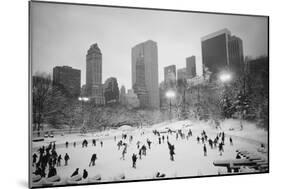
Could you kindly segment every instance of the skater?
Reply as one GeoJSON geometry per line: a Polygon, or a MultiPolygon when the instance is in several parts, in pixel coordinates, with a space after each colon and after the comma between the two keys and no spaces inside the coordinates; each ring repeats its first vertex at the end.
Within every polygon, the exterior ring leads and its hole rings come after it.
{"type": "Polygon", "coordinates": [[[88,173],[85,168],[83,171],[83,179],[86,179],[88,177],[88,173]]]}
{"type": "Polygon", "coordinates": [[[57,172],[55,167],[53,166],[52,166],[49,168],[48,177],[49,178],[57,175],[57,172]]]}
{"type": "Polygon", "coordinates": [[[165,139],[164,135],[163,134],[162,138],[163,144],[165,139]]]}
{"type": "Polygon", "coordinates": [[[37,158],[38,157],[36,153],[34,153],[32,157],[33,157],[32,167],[33,166],[36,164],[37,158]]]}
{"type": "Polygon", "coordinates": [[[208,141],[208,142],[211,148],[212,150],[213,148],[213,142],[210,138],[208,141]]]}
{"type": "Polygon", "coordinates": [[[152,142],[148,139],[147,138],[147,143],[150,150],[151,148],[151,144],[152,142]]]}
{"type": "Polygon", "coordinates": [[[219,148],[220,156],[222,156],[222,152],[224,151],[223,148],[223,143],[221,143],[223,142],[219,143],[219,148]]]}
{"type": "Polygon", "coordinates": [[[75,168],[77,169],[72,173],[71,177],[73,177],[79,174],[79,168],[75,168]]]}
{"type": "Polygon", "coordinates": [[[145,157],[146,155],[146,149],[147,149],[145,145],[144,145],[141,147],[142,153],[145,157]]]}
{"type": "Polygon", "coordinates": [[[116,141],[116,136],[114,136],[114,141],[116,141]]]}
{"type": "Polygon", "coordinates": [[[94,138],[92,141],[92,145],[96,146],[96,140],[94,138]]]}
{"type": "Polygon", "coordinates": [[[142,159],[142,151],[143,150],[139,149],[139,153],[137,154],[139,154],[139,158],[142,159]]]}
{"type": "Polygon", "coordinates": [[[65,144],[66,148],[68,148],[68,144],[69,144],[67,140],[65,144]]]}
{"type": "Polygon", "coordinates": [[[95,162],[97,158],[97,155],[94,153],[91,158],[89,165],[89,168],[91,165],[95,166],[95,162]]]}
{"type": "Polygon", "coordinates": [[[205,143],[203,147],[204,155],[205,156],[207,156],[207,149],[205,143]]]}
{"type": "Polygon", "coordinates": [[[76,142],[73,143],[74,149],[76,146],[76,142]]]}
{"type": "Polygon", "coordinates": [[[198,145],[200,142],[200,138],[201,137],[197,136],[197,141],[198,145]]]}
{"type": "Polygon", "coordinates": [[[65,162],[65,166],[69,165],[68,164],[68,161],[70,158],[68,154],[66,153],[64,157],[65,162]]]}
{"type": "Polygon", "coordinates": [[[61,166],[61,162],[62,158],[60,154],[57,159],[57,167],[61,166]]]}
{"type": "Polygon", "coordinates": [[[140,141],[137,141],[137,147],[139,150],[140,145],[140,141]]]}
{"type": "Polygon", "coordinates": [[[170,158],[171,161],[175,161],[174,160],[175,151],[174,153],[175,148],[174,145],[170,144],[171,143],[167,142],[169,150],[170,158]]]}
{"type": "Polygon", "coordinates": [[[103,146],[103,141],[100,141],[100,144],[102,148],[103,146]]]}
{"type": "Polygon", "coordinates": [[[125,160],[125,155],[127,151],[127,147],[126,144],[122,152],[122,159],[125,160]]]}
{"type": "Polygon", "coordinates": [[[158,140],[159,144],[161,144],[161,137],[159,137],[158,140]]]}
{"type": "Polygon", "coordinates": [[[134,153],[133,152],[132,159],[132,164],[133,162],[132,167],[135,168],[136,168],[137,155],[134,153]]]}
{"type": "Polygon", "coordinates": [[[230,144],[231,145],[233,145],[233,142],[231,137],[229,138],[230,144]]]}
{"type": "Polygon", "coordinates": [[[82,143],[82,148],[85,147],[87,147],[88,143],[88,142],[85,138],[82,143]]]}

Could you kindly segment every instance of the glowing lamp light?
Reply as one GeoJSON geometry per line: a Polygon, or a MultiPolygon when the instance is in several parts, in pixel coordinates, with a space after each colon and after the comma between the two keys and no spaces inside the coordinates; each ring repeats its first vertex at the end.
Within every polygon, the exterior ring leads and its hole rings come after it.
{"type": "Polygon", "coordinates": [[[232,77],[230,73],[224,73],[220,74],[219,79],[222,80],[220,81],[224,83],[229,81],[233,78],[232,77]]]}
{"type": "Polygon", "coordinates": [[[174,98],[176,95],[174,91],[167,91],[166,93],[166,97],[172,99],[170,98],[174,98]]]}

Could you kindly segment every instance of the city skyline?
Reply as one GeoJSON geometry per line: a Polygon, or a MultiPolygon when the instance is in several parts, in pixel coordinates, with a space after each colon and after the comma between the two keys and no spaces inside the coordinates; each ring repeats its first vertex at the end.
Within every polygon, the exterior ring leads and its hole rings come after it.
{"type": "Polygon", "coordinates": [[[32,42],[33,52],[32,57],[33,69],[32,73],[41,72],[51,73],[53,67],[66,65],[81,70],[81,85],[85,84],[86,73],[85,58],[87,50],[93,43],[98,43],[100,48],[103,53],[103,79],[102,84],[108,77],[116,77],[120,86],[123,85],[128,89],[132,87],[131,78],[131,59],[130,52],[131,48],[137,44],[150,39],[157,42],[158,46],[158,69],[159,83],[164,80],[164,67],[169,65],[174,64],[179,68],[185,66],[185,58],[195,54],[196,58],[196,68],[198,75],[202,75],[202,62],[200,38],[204,36],[224,28],[229,29],[233,35],[237,35],[243,40],[244,56],[250,56],[255,57],[263,55],[267,55],[267,22],[266,18],[262,17],[240,16],[232,15],[200,14],[187,12],[172,12],[149,10],[111,8],[74,6],[43,4],[34,4],[38,7],[32,11],[33,38],[32,42]],[[48,37],[52,33],[52,40],[48,37]],[[123,14],[120,14],[121,9],[123,14]]]}

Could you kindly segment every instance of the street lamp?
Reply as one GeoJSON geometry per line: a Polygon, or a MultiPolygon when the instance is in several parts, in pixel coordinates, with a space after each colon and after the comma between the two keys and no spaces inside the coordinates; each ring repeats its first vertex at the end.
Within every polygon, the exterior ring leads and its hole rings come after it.
{"type": "Polygon", "coordinates": [[[232,76],[231,73],[225,72],[224,72],[220,74],[219,77],[219,78],[222,83],[226,83],[232,80],[232,76]]]}
{"type": "Polygon", "coordinates": [[[170,98],[170,118],[171,116],[171,105],[172,107],[171,101],[174,97],[175,99],[176,93],[173,91],[171,90],[166,92],[166,96],[169,100],[170,98]]]}
{"type": "Polygon", "coordinates": [[[83,103],[89,101],[89,98],[85,97],[78,97],[78,99],[81,103],[82,114],[83,124],[83,128],[84,126],[84,112],[83,103]]]}

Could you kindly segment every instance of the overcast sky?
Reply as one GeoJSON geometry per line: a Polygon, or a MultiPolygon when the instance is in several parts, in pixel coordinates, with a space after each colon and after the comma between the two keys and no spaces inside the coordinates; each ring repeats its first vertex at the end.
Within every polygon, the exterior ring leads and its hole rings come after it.
{"type": "Polygon", "coordinates": [[[102,69],[103,69],[102,77],[104,82],[109,77],[116,77],[118,81],[119,87],[124,84],[126,89],[131,88],[131,48],[135,45],[139,43],[150,39],[156,41],[158,45],[158,57],[159,83],[164,79],[164,67],[168,65],[175,64],[177,69],[185,67],[185,58],[192,55],[196,56],[198,76],[202,74],[202,69],[201,46],[200,39],[204,36],[224,28],[230,29],[232,35],[240,37],[243,41],[244,55],[255,57],[263,55],[267,55],[268,40],[267,21],[266,17],[256,17],[194,13],[146,10],[101,7],[40,3],[33,3],[31,15],[32,35],[32,64],[33,74],[39,72],[52,73],[52,67],[66,65],[81,70],[81,84],[85,84],[86,58],[86,54],[91,44],[98,43],[103,55],[102,69]]]}

